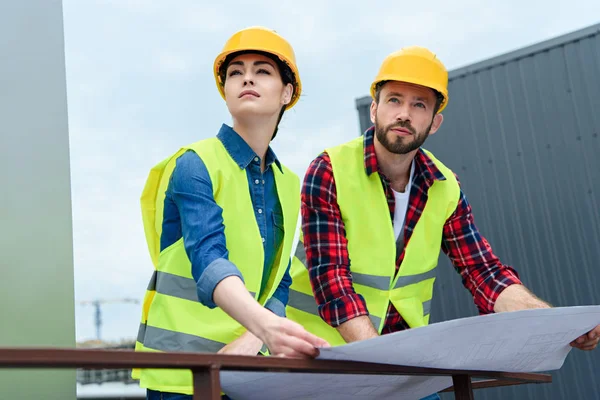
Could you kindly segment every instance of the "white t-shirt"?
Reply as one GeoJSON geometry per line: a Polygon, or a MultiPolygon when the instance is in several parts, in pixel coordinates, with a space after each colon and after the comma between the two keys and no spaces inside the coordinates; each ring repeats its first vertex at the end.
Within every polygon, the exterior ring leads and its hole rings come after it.
{"type": "Polygon", "coordinates": [[[414,159],[411,165],[410,175],[408,183],[405,188],[404,192],[398,192],[392,189],[395,197],[395,208],[393,224],[394,230],[395,239],[397,240],[400,233],[403,232],[405,218],[408,206],[409,199],[411,188],[412,181],[414,173],[414,159]]]}

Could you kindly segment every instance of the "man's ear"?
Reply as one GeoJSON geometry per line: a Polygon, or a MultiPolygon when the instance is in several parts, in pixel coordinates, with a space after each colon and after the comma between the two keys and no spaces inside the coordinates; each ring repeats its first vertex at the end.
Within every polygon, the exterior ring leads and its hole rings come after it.
{"type": "Polygon", "coordinates": [[[377,103],[373,100],[370,106],[370,119],[373,124],[375,124],[377,108],[377,103]]]}
{"type": "Polygon", "coordinates": [[[439,129],[442,124],[443,120],[443,115],[439,113],[434,116],[433,120],[429,134],[433,134],[439,129]]]}

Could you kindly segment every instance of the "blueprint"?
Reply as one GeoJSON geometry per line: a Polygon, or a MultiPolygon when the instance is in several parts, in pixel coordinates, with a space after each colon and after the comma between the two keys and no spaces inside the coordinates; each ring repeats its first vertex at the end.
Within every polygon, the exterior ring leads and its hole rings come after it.
{"type": "Polygon", "coordinates": [[[518,372],[533,372],[559,370],[571,349],[570,342],[600,324],[600,306],[580,306],[578,307],[561,307],[546,309],[535,309],[501,313],[452,320],[390,334],[367,340],[321,350],[320,359],[350,360],[449,369],[467,369],[518,372]]]}
{"type": "MultiPolygon", "coordinates": [[[[540,372],[560,369],[571,350],[569,342],[600,324],[600,305],[527,310],[471,317],[447,321],[335,347],[321,349],[320,359],[347,360],[449,369],[462,369],[519,372],[540,372]]],[[[221,376],[222,389],[236,400],[276,400],[324,399],[357,400],[378,398],[411,399],[416,400],[444,389],[452,385],[451,377],[352,375],[266,372],[236,372],[222,371],[221,376]]]]}
{"type": "Polygon", "coordinates": [[[236,400],[361,400],[384,399],[413,400],[422,398],[452,385],[452,377],[394,376],[360,375],[312,374],[308,373],[286,373],[234,372],[224,371],[220,374],[223,391],[236,400]]]}

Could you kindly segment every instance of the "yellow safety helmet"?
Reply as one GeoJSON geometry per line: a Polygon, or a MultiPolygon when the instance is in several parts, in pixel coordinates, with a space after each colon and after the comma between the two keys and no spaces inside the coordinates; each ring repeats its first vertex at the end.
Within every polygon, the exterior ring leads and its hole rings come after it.
{"type": "Polygon", "coordinates": [[[290,102],[285,109],[289,109],[295,105],[299,98],[301,93],[301,83],[294,51],[289,42],[273,30],[259,26],[255,26],[243,29],[233,34],[225,44],[222,51],[216,58],[214,62],[214,73],[217,87],[223,99],[225,99],[224,88],[224,83],[221,79],[219,72],[221,66],[229,54],[241,51],[255,50],[269,53],[275,56],[290,68],[294,76],[294,91],[290,102]]]}
{"type": "Polygon", "coordinates": [[[374,99],[376,86],[379,82],[390,80],[407,82],[424,86],[434,89],[443,95],[443,99],[438,111],[439,114],[446,106],[448,102],[448,73],[445,67],[435,54],[425,48],[416,46],[411,46],[390,54],[385,58],[375,79],[371,86],[370,92],[374,99]]]}

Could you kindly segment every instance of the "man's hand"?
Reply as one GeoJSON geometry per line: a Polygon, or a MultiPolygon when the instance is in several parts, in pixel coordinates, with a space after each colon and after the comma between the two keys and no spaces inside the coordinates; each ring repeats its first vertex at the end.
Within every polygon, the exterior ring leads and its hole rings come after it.
{"type": "MultiPolygon", "coordinates": [[[[494,309],[495,312],[513,311],[536,308],[551,308],[551,305],[541,300],[522,285],[516,284],[507,287],[498,297],[494,309]]],[[[594,350],[598,345],[600,338],[600,324],[592,330],[576,339],[570,343],[572,347],[587,351],[594,350]]]]}
{"type": "Polygon", "coordinates": [[[600,338],[600,324],[586,334],[581,336],[569,344],[573,347],[577,348],[581,350],[589,351],[594,350],[597,346],[599,342],[600,338]]]}
{"type": "Polygon", "coordinates": [[[222,348],[222,349],[217,352],[220,354],[245,355],[256,356],[259,352],[262,347],[263,343],[262,341],[250,332],[246,330],[246,332],[236,339],[222,348]]]}
{"type": "Polygon", "coordinates": [[[213,293],[215,303],[268,346],[269,350],[272,355],[288,357],[309,358],[318,356],[319,352],[316,347],[330,347],[326,341],[308,332],[299,324],[285,318],[280,317],[263,307],[251,296],[241,280],[236,276],[231,276],[222,280],[216,287],[213,293]]]}
{"type": "Polygon", "coordinates": [[[319,351],[316,347],[330,347],[329,343],[305,330],[301,325],[285,318],[283,318],[271,313],[268,317],[261,320],[258,336],[261,337],[272,355],[281,357],[304,358],[313,358],[319,356],[319,351]]]}

